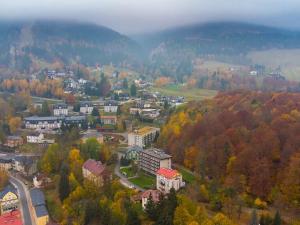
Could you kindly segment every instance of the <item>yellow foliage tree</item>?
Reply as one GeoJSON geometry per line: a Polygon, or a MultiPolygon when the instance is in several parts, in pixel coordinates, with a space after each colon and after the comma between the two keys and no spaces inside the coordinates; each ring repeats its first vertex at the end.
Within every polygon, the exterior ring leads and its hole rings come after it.
{"type": "Polygon", "coordinates": [[[11,132],[14,133],[15,133],[17,129],[21,126],[22,122],[21,118],[19,117],[11,117],[9,120],[9,127],[11,132]]]}

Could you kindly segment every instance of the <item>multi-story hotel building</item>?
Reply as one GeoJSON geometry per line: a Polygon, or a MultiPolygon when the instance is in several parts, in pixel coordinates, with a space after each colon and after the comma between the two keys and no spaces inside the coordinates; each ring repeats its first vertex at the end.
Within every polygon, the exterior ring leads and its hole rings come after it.
{"type": "Polygon", "coordinates": [[[159,128],[151,127],[145,127],[138,130],[135,130],[135,131],[128,134],[128,145],[131,146],[138,146],[143,148],[149,146],[155,139],[159,133],[160,129],[159,128]]]}
{"type": "Polygon", "coordinates": [[[138,163],[140,169],[151,174],[156,175],[157,171],[162,167],[171,169],[171,156],[165,153],[164,152],[163,150],[154,148],[149,148],[151,149],[146,149],[139,152],[138,163]]]}

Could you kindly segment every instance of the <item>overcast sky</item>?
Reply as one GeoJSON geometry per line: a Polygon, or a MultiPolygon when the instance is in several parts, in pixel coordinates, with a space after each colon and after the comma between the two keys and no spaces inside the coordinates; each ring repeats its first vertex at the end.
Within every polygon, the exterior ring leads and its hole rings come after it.
{"type": "Polygon", "coordinates": [[[239,21],[259,23],[268,25],[288,27],[289,28],[300,28],[300,0],[0,0],[0,19],[63,19],[93,22],[99,24],[112,28],[122,33],[128,34],[148,32],[186,24],[207,22],[212,21],[239,21]]]}

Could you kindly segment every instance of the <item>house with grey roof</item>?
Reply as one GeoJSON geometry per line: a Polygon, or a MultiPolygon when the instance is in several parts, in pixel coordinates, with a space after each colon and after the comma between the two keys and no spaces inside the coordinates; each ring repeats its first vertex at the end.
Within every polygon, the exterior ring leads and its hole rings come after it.
{"type": "Polygon", "coordinates": [[[34,213],[34,217],[36,224],[40,225],[44,225],[48,224],[49,220],[49,216],[48,211],[46,207],[45,197],[43,192],[39,189],[38,188],[34,188],[30,190],[31,204],[31,209],[32,209],[34,213]]]}

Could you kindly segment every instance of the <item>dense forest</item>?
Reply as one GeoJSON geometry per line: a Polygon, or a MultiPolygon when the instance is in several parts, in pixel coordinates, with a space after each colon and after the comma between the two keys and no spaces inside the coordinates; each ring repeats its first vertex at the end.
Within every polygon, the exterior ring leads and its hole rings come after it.
{"type": "Polygon", "coordinates": [[[220,93],[214,99],[203,102],[192,102],[185,106],[180,108],[170,117],[168,122],[163,128],[159,141],[159,145],[172,154],[174,163],[182,164],[199,174],[202,183],[208,186],[213,183],[220,187],[230,189],[239,195],[243,201],[249,205],[274,205],[278,207],[283,204],[299,210],[300,206],[300,124],[300,95],[289,93],[270,93],[243,91],[235,91],[226,93],[220,93]]]}

